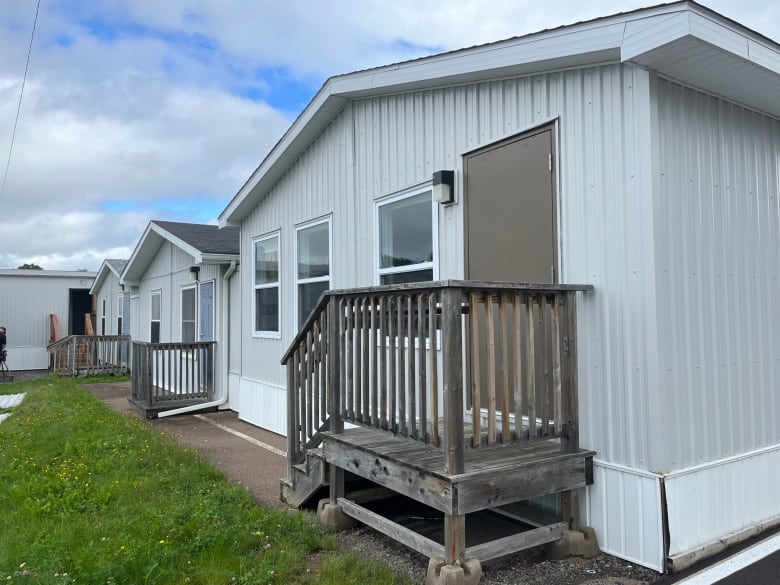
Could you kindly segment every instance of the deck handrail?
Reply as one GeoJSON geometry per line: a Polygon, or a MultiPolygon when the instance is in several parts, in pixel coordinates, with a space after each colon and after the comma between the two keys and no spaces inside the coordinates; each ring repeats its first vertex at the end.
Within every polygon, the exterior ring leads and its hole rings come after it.
{"type": "Polygon", "coordinates": [[[54,372],[72,376],[83,375],[128,373],[130,366],[130,336],[122,335],[108,335],[104,336],[84,335],[70,335],[48,344],[47,351],[52,357],[51,364],[54,372]]]}
{"type": "Polygon", "coordinates": [[[215,388],[214,361],[216,341],[192,342],[175,342],[153,343],[134,340],[132,344],[133,351],[131,393],[134,400],[147,407],[154,408],[163,405],[173,406],[177,404],[213,400],[215,388]]]}
{"type": "Polygon", "coordinates": [[[288,370],[288,450],[291,466],[303,460],[306,450],[318,444],[323,430],[339,431],[345,423],[374,427],[427,444],[448,454],[448,469],[457,472],[464,448],[559,437],[563,451],[577,451],[576,294],[593,290],[593,286],[448,280],[444,281],[326,291],[281,360],[288,370]]]}

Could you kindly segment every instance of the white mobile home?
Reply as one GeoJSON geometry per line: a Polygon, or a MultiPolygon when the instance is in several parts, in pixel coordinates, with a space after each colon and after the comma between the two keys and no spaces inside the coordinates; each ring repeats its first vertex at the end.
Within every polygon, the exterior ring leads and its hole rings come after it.
{"type": "Polygon", "coordinates": [[[90,294],[94,295],[96,310],[95,334],[100,335],[129,335],[130,317],[130,294],[124,290],[120,282],[120,276],[128,261],[120,259],[105,259],[101,265],[90,290],[90,294]]]}
{"type": "Polygon", "coordinates": [[[241,253],[248,266],[241,276],[242,336],[239,373],[231,379],[240,391],[240,416],[276,431],[287,429],[287,373],[279,364],[321,291],[434,280],[489,281],[591,285],[593,290],[578,293],[576,322],[579,445],[595,452],[592,485],[581,490],[581,521],[595,528],[602,550],[656,569],[677,568],[718,548],[722,539],[737,539],[780,521],[780,407],[776,382],[780,360],[780,310],[775,302],[780,255],[780,45],[694,2],[675,2],[463,50],[330,78],[222,213],[220,224],[241,226],[241,253]],[[453,184],[441,196],[433,181],[436,171],[453,171],[453,184]]]}
{"type": "Polygon", "coordinates": [[[53,341],[52,314],[56,319],[59,337],[84,334],[86,321],[93,309],[92,300],[89,290],[95,276],[95,272],[71,271],[26,270],[0,270],[0,324],[8,329],[8,366],[14,370],[48,369],[49,365],[47,345],[53,341]]]}
{"type": "Polygon", "coordinates": [[[227,349],[230,337],[230,317],[231,279],[238,269],[239,253],[239,232],[236,228],[220,229],[216,226],[153,220],[148,225],[121,274],[119,282],[129,294],[130,334],[135,345],[139,342],[153,345],[213,343],[216,349],[213,353],[214,391],[226,401],[227,349]]]}

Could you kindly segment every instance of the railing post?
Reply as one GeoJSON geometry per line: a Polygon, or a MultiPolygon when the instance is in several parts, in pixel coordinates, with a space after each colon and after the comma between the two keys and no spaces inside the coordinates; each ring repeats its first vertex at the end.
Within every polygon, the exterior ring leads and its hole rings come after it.
{"type": "Polygon", "coordinates": [[[294,478],[294,466],[299,450],[299,445],[296,444],[298,435],[296,423],[296,404],[297,388],[295,387],[294,362],[294,355],[289,357],[286,364],[287,372],[287,386],[288,390],[287,403],[287,450],[288,478],[291,482],[294,478]]]}
{"type": "MultiPolygon", "coordinates": [[[[342,416],[341,395],[341,373],[340,369],[343,362],[343,357],[341,353],[340,334],[343,326],[342,321],[344,316],[339,314],[340,305],[337,297],[331,297],[328,304],[328,353],[333,358],[328,360],[328,373],[330,398],[329,403],[330,429],[333,434],[338,434],[344,431],[344,421],[342,416]]],[[[337,499],[344,496],[344,475],[343,470],[334,465],[330,465],[330,504],[337,505],[337,499]]]]}
{"type": "Polygon", "coordinates": [[[561,293],[562,306],[562,317],[560,321],[565,329],[562,336],[562,365],[561,378],[562,388],[561,413],[563,424],[561,436],[561,448],[562,452],[576,453],[579,449],[578,408],[578,380],[576,347],[577,325],[575,292],[561,293]]]}
{"type": "Polygon", "coordinates": [[[463,473],[464,444],[463,395],[463,358],[461,325],[462,321],[462,290],[452,288],[444,288],[441,295],[442,313],[442,343],[443,369],[442,373],[445,422],[444,426],[443,447],[445,458],[445,472],[449,474],[463,473]]]}
{"type": "MultiPolygon", "coordinates": [[[[464,411],[462,325],[462,292],[459,288],[443,288],[441,297],[442,311],[442,343],[443,369],[442,374],[445,418],[443,444],[445,472],[452,475],[462,473],[464,469],[464,411]]],[[[465,553],[465,514],[445,513],[445,527],[444,541],[445,563],[451,565],[463,560],[465,553]]]]}

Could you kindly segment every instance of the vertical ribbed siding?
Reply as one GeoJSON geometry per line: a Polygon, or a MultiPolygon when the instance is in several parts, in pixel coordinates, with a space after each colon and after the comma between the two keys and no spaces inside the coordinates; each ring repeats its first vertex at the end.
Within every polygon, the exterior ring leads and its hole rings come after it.
{"type": "Polygon", "coordinates": [[[660,167],[656,209],[659,339],[660,401],[665,406],[664,428],[660,429],[664,439],[665,469],[674,470],[780,443],[776,378],[780,370],[780,312],[777,308],[778,273],[780,266],[780,121],[664,80],[658,80],[660,167]]]}
{"type": "MultiPolygon", "coordinates": [[[[648,391],[654,359],[654,307],[647,300],[653,281],[650,170],[649,73],[639,69],[615,65],[357,100],[351,103],[310,147],[242,225],[242,254],[247,270],[243,270],[244,330],[243,376],[282,385],[285,379],[277,360],[295,332],[293,298],[294,277],[293,240],[295,223],[333,213],[333,286],[338,288],[374,284],[374,200],[429,181],[435,169],[462,169],[462,154],[553,119],[559,119],[559,217],[561,282],[592,283],[597,289],[580,303],[580,372],[582,445],[597,450],[601,459],[639,467],[649,467],[648,391]],[[251,339],[252,238],[281,228],[283,340],[251,339]]],[[[464,235],[461,192],[456,205],[439,207],[440,278],[463,277],[464,235]]]]}
{"type": "Polygon", "coordinates": [[[294,241],[296,224],[332,214],[332,246],[331,286],[335,288],[349,286],[358,279],[356,268],[371,252],[371,245],[357,234],[354,226],[365,221],[356,200],[350,176],[353,171],[351,161],[352,126],[348,108],[334,120],[282,178],[272,191],[242,223],[241,236],[241,254],[243,266],[240,282],[243,308],[242,377],[283,386],[286,381],[279,359],[296,332],[294,241]],[[282,339],[258,339],[252,337],[254,293],[253,237],[280,231],[281,327],[282,339]]]}

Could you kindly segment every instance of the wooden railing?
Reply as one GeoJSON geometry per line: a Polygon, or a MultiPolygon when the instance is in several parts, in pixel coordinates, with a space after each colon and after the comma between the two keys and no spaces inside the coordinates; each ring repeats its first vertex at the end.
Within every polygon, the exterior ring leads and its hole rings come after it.
{"type": "Polygon", "coordinates": [[[215,342],[171,343],[150,343],[133,341],[132,384],[132,398],[150,408],[165,405],[174,405],[178,403],[204,402],[212,400],[214,395],[214,368],[215,342]]]}
{"type": "Polygon", "coordinates": [[[578,450],[576,344],[576,293],[593,289],[588,285],[548,285],[444,281],[326,292],[281,361],[288,367],[288,454],[291,466],[303,460],[306,450],[318,445],[323,429],[339,433],[347,423],[378,428],[444,450],[452,474],[462,467],[463,449],[559,437],[563,451],[578,450]]]}
{"type": "Polygon", "coordinates": [[[51,357],[52,371],[59,374],[73,376],[84,375],[111,374],[121,374],[128,373],[130,368],[130,336],[107,336],[71,335],[49,344],[47,349],[51,357]]]}

